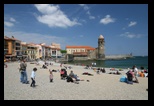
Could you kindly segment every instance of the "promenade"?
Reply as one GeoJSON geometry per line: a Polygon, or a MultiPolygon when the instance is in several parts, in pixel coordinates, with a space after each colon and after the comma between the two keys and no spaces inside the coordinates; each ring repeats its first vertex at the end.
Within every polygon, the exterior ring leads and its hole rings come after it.
{"type": "Polygon", "coordinates": [[[85,70],[83,66],[71,66],[74,68],[70,69],[67,69],[67,71],[68,75],[72,69],[75,74],[76,74],[82,79],[84,79],[84,81],[79,81],[79,84],[72,83],[70,82],[66,82],[66,80],[61,80],[60,77],[60,73],[58,72],[53,72],[54,78],[52,83],[49,82],[49,69],[55,69],[53,70],[61,69],[59,63],[53,63],[53,65],[48,67],[48,69],[40,69],[41,65],[31,64],[27,61],[27,71],[28,79],[31,84],[31,80],[30,77],[32,69],[35,67],[38,69],[36,73],[36,87],[34,88],[30,87],[30,84],[24,84],[20,83],[20,74],[18,68],[20,63],[16,62],[12,62],[14,63],[7,63],[8,67],[4,69],[4,100],[148,100],[148,91],[145,90],[148,88],[148,78],[146,77],[147,78],[138,77],[139,83],[128,84],[119,81],[121,76],[126,74],[125,73],[129,70],[125,69],[124,71],[119,71],[123,74],[121,75],[107,74],[110,72],[109,68],[105,68],[107,73],[103,73],[97,74],[94,70],[90,69],[86,69],[85,70]],[[93,76],[83,75],[81,74],[84,72],[88,72],[92,74],[93,74],[93,76]]]}

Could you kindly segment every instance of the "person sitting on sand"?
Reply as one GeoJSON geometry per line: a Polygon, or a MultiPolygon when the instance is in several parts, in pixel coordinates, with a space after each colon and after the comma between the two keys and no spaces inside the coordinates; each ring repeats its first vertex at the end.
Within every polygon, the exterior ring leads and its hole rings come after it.
{"type": "Polygon", "coordinates": [[[100,68],[97,69],[97,74],[100,74],[100,68]]]}
{"type": "Polygon", "coordinates": [[[101,68],[101,70],[99,70],[103,73],[105,73],[105,71],[106,73],[105,68],[101,68]]]}
{"type": "Polygon", "coordinates": [[[82,73],[82,75],[86,75],[93,76],[93,74],[87,72],[83,72],[85,73],[82,73]]]}
{"type": "Polygon", "coordinates": [[[138,73],[140,77],[144,77],[144,72],[142,71],[140,72],[138,72],[138,73]]]}
{"type": "Polygon", "coordinates": [[[136,76],[135,76],[133,71],[131,70],[130,70],[126,73],[128,81],[132,81],[134,82],[139,83],[139,82],[136,76]],[[136,79],[133,81],[133,77],[134,78],[136,79]]]}
{"type": "Polygon", "coordinates": [[[119,75],[120,75],[122,74],[118,71],[114,74],[119,75]]]}
{"type": "Polygon", "coordinates": [[[74,74],[72,70],[71,69],[69,76],[74,78],[74,74]]]}
{"type": "Polygon", "coordinates": [[[111,71],[114,71],[116,69],[114,68],[110,68],[111,71]]]}
{"type": "Polygon", "coordinates": [[[47,67],[44,63],[42,67],[43,69],[47,69],[47,67]]]}
{"type": "Polygon", "coordinates": [[[126,73],[127,77],[127,83],[133,84],[133,76],[134,76],[132,72],[132,70],[130,70],[126,73]]]}
{"type": "Polygon", "coordinates": [[[71,71],[69,75],[71,78],[77,81],[84,81],[84,79],[80,79],[76,74],[75,75],[71,69],[71,71]]]}

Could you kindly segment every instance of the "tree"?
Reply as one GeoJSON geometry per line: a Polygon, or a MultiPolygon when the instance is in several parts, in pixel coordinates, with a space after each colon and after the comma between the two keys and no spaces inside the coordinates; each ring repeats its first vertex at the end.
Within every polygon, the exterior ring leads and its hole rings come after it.
{"type": "Polygon", "coordinates": [[[62,55],[63,53],[67,53],[67,51],[65,50],[61,50],[62,55]]]}

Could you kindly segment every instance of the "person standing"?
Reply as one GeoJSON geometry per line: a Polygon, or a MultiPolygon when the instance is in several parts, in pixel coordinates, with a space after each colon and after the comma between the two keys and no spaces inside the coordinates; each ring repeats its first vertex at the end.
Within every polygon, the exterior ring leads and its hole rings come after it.
{"type": "Polygon", "coordinates": [[[137,78],[138,74],[138,70],[135,64],[133,67],[134,74],[137,78]]]}
{"type": "Polygon", "coordinates": [[[53,82],[53,75],[52,71],[50,71],[50,75],[49,76],[50,82],[53,82]]]}
{"type": "Polygon", "coordinates": [[[31,74],[31,79],[32,81],[30,87],[35,87],[35,82],[36,84],[35,79],[35,75],[36,77],[35,73],[37,70],[37,68],[33,68],[33,70],[31,74]]]}
{"type": "Polygon", "coordinates": [[[138,79],[137,78],[138,74],[138,70],[135,64],[133,67],[134,76],[136,84],[137,83],[139,83],[138,79]]]}
{"type": "Polygon", "coordinates": [[[20,65],[20,69],[22,73],[21,78],[22,83],[28,84],[28,80],[26,79],[28,79],[26,70],[27,64],[25,61],[26,60],[23,60],[20,65]]]}

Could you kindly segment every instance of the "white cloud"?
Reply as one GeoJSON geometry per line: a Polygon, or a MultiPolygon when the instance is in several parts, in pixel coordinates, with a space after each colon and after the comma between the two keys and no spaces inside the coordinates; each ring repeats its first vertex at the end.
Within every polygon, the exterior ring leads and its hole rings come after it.
{"type": "Polygon", "coordinates": [[[38,16],[36,17],[38,21],[47,25],[50,27],[61,27],[65,28],[69,26],[70,27],[76,25],[82,25],[76,21],[78,20],[75,20],[71,21],[60,9],[58,5],[41,4],[36,4],[34,5],[38,10],[38,11],[42,13],[42,16],[38,16]]]}
{"type": "Polygon", "coordinates": [[[89,19],[95,19],[95,17],[93,16],[89,16],[89,19]]]}
{"type": "Polygon", "coordinates": [[[84,8],[84,10],[88,10],[90,8],[85,4],[78,4],[84,8]]]}
{"type": "Polygon", "coordinates": [[[85,6],[85,4],[78,4],[81,6],[85,6]]]}
{"type": "Polygon", "coordinates": [[[4,21],[4,25],[10,27],[14,26],[14,24],[10,22],[6,21],[4,21]]]}
{"type": "Polygon", "coordinates": [[[143,36],[144,35],[139,34],[135,34],[128,32],[124,32],[126,33],[119,35],[121,36],[131,38],[139,38],[143,36]]]}
{"type": "Polygon", "coordinates": [[[11,17],[10,20],[10,21],[15,22],[17,21],[15,19],[11,17]]]}
{"type": "Polygon", "coordinates": [[[128,28],[129,27],[133,26],[137,24],[137,22],[132,22],[132,21],[128,24],[128,28]]]}
{"type": "Polygon", "coordinates": [[[113,17],[112,19],[110,15],[106,15],[104,19],[103,17],[100,21],[100,23],[104,24],[108,24],[116,21],[115,20],[113,17]]]}

